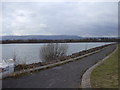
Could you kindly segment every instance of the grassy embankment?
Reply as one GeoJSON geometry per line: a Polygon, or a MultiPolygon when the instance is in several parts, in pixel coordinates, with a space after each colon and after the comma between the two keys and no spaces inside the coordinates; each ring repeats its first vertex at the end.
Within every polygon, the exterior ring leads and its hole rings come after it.
{"type": "Polygon", "coordinates": [[[91,74],[91,79],[90,77],[91,83],[92,88],[118,88],[118,53],[120,53],[120,44],[119,47],[116,52],[105,61],[100,65],[96,68],[95,68],[91,74]]]}

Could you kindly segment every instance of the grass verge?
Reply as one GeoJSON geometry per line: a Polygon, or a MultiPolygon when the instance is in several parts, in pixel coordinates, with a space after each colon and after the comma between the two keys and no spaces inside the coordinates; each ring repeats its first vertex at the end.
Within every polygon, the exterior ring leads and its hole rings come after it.
{"type": "MultiPolygon", "coordinates": [[[[105,61],[100,65],[96,68],[95,68],[91,74],[91,75],[90,79],[92,88],[118,88],[118,50],[119,52],[120,50],[120,49],[119,47],[119,51],[117,48],[117,51],[105,61]]],[[[119,46],[120,47],[120,44],[119,46]]]]}

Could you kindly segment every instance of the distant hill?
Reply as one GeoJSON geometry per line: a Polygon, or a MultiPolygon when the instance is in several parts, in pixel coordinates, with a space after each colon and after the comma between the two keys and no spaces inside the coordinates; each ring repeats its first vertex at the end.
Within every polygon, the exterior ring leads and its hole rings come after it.
{"type": "Polygon", "coordinates": [[[83,38],[79,36],[67,35],[28,35],[24,36],[2,36],[2,40],[29,40],[33,39],[40,40],[58,40],[71,39],[79,39],[83,38]]]}

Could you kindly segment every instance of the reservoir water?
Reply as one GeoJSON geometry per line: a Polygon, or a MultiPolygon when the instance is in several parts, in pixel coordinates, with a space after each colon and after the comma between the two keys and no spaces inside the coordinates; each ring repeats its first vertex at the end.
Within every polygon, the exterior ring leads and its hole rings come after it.
{"type": "MultiPolygon", "coordinates": [[[[0,57],[2,57],[0,60],[3,61],[1,60],[5,60],[12,59],[14,57],[16,57],[17,64],[29,64],[33,63],[42,62],[42,60],[40,58],[40,50],[41,46],[42,46],[46,43],[38,43],[40,44],[36,43],[31,43],[33,44],[0,44],[1,47],[2,45],[2,48],[0,48],[0,51],[2,51],[2,53],[0,57]]],[[[72,55],[70,54],[74,53],[84,50],[99,46],[107,44],[110,44],[108,43],[66,43],[68,44],[68,48],[67,55],[72,55]]]]}

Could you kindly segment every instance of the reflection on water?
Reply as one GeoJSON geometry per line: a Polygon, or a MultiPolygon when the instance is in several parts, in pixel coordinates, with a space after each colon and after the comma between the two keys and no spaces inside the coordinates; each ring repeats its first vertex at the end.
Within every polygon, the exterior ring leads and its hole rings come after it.
{"type": "MultiPolygon", "coordinates": [[[[2,49],[0,47],[0,51],[2,50],[2,59],[0,59],[0,60],[4,59],[2,60],[8,60],[8,59],[16,57],[17,61],[17,63],[28,64],[33,63],[40,62],[42,61],[39,56],[41,55],[39,55],[40,53],[40,49],[43,44],[44,46],[43,42],[42,44],[4,44],[2,45],[2,49]]],[[[78,52],[82,50],[84,50],[95,47],[107,44],[110,44],[108,43],[68,43],[69,48],[68,49],[67,55],[69,55],[73,53],[78,52]]]]}

